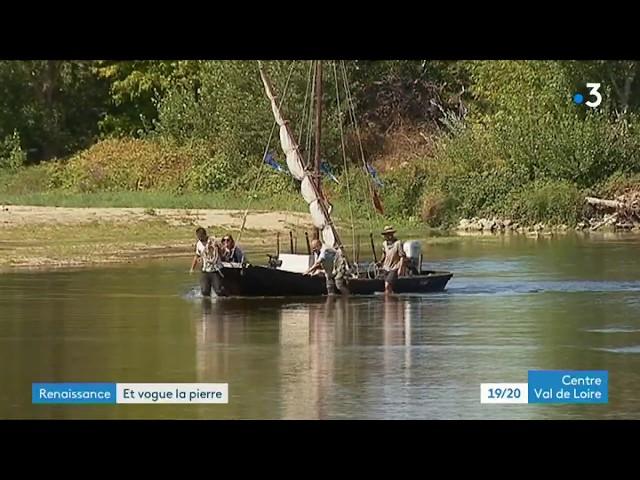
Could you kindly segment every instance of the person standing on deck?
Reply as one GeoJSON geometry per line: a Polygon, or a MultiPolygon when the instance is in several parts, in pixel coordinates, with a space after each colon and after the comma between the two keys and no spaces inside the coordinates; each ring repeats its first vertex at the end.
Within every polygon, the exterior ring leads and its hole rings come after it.
{"type": "Polygon", "coordinates": [[[335,269],[336,258],[339,254],[332,248],[324,246],[320,240],[314,239],[311,243],[311,248],[314,255],[314,264],[306,271],[304,275],[311,275],[323,270],[325,274],[327,291],[328,295],[335,295],[337,285],[340,292],[345,294],[348,293],[344,280],[344,275],[339,275],[339,282],[336,286],[335,269]]]}
{"type": "Polygon", "coordinates": [[[223,290],[222,282],[221,265],[223,252],[222,245],[213,238],[208,236],[205,228],[199,227],[196,231],[196,236],[198,240],[196,244],[195,255],[192,262],[190,272],[192,274],[199,260],[202,264],[202,271],[200,283],[202,296],[210,297],[212,288],[216,295],[221,295],[223,290]]]}
{"type": "Polygon", "coordinates": [[[385,286],[385,294],[393,293],[393,289],[399,274],[402,270],[407,258],[403,248],[402,242],[395,237],[396,230],[391,226],[386,226],[381,234],[384,236],[383,249],[383,256],[379,264],[382,268],[384,272],[385,286]]]}

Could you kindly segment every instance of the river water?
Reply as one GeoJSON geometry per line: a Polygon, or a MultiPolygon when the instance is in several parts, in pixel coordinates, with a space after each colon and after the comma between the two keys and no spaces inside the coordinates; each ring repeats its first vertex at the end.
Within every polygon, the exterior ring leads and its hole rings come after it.
{"type": "Polygon", "coordinates": [[[455,273],[445,292],[437,294],[340,298],[202,299],[197,293],[197,275],[187,275],[190,259],[143,262],[131,265],[56,271],[19,271],[0,274],[0,418],[357,419],[620,419],[640,417],[640,236],[503,237],[469,237],[424,248],[426,267],[455,273]],[[229,383],[229,405],[32,405],[31,382],[229,383]],[[600,405],[480,405],[480,384],[488,382],[527,382],[527,370],[560,369],[609,370],[609,404],[600,405]]]}

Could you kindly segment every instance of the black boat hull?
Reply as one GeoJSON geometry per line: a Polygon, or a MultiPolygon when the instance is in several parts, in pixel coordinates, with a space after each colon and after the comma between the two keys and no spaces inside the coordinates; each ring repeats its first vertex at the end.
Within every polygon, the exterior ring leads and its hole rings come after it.
{"type": "MultiPolygon", "coordinates": [[[[238,266],[225,266],[222,270],[223,279],[222,283],[225,296],[310,296],[327,294],[325,278],[321,275],[309,276],[268,267],[248,265],[244,267],[238,266]]],[[[423,271],[422,274],[398,278],[394,289],[394,293],[425,293],[443,291],[454,274],[447,272],[423,271]]],[[[366,295],[384,291],[384,280],[380,279],[357,278],[349,280],[349,291],[355,295],[366,295]]]]}
{"type": "MultiPolygon", "coordinates": [[[[447,272],[424,272],[420,275],[404,277],[399,277],[394,286],[394,293],[426,293],[443,291],[454,274],[447,272]]],[[[354,294],[370,294],[384,291],[384,279],[372,279],[358,278],[350,280],[349,285],[350,292],[354,294]]]]}

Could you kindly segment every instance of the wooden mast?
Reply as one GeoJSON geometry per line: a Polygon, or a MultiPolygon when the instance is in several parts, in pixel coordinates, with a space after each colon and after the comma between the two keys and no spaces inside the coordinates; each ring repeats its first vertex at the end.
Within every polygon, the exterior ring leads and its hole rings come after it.
{"type": "MultiPolygon", "coordinates": [[[[318,59],[315,63],[315,78],[316,82],[315,86],[316,100],[315,98],[316,107],[315,111],[316,115],[315,122],[315,141],[314,164],[314,178],[318,191],[321,192],[321,175],[320,171],[321,157],[321,138],[322,116],[322,98],[323,94],[322,89],[322,61],[318,59]]],[[[320,231],[316,227],[314,230],[314,238],[320,239],[320,231]]],[[[321,199],[322,202],[325,199],[321,199]]]]}
{"type": "MultiPolygon", "coordinates": [[[[334,245],[342,245],[337,231],[330,216],[329,208],[320,186],[320,140],[322,105],[321,106],[322,94],[321,71],[320,60],[315,65],[317,76],[318,91],[316,94],[317,109],[316,114],[316,145],[315,149],[316,156],[313,169],[309,172],[310,162],[305,162],[299,152],[299,147],[293,135],[288,123],[283,117],[279,107],[270,80],[262,68],[259,68],[261,77],[267,94],[270,100],[276,121],[280,127],[281,134],[285,134],[287,138],[286,145],[281,138],[281,143],[286,155],[292,153],[287,147],[292,147],[297,153],[296,158],[292,158],[292,164],[287,160],[289,169],[293,174],[295,169],[301,168],[304,162],[306,165],[306,174],[311,180],[310,184],[317,199],[317,205],[331,230],[334,238],[334,245]],[[298,167],[294,166],[297,160],[300,165],[298,167]]],[[[320,232],[318,228],[314,229],[315,238],[320,239],[320,232]]]]}

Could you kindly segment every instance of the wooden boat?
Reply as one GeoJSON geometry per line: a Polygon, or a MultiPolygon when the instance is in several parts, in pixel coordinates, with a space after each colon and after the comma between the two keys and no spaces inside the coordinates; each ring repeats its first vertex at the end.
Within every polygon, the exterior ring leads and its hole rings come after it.
{"type": "MultiPolygon", "coordinates": [[[[313,162],[305,162],[301,150],[281,109],[272,85],[265,71],[260,67],[260,74],[279,132],[280,145],[285,156],[289,174],[299,182],[301,195],[308,204],[310,215],[316,230],[316,237],[327,247],[344,249],[331,215],[332,208],[321,189],[321,174],[320,147],[322,108],[322,61],[315,61],[315,145],[313,162]]],[[[312,255],[296,255],[293,251],[289,254],[280,255],[278,242],[278,252],[266,266],[233,264],[225,264],[222,269],[224,296],[302,296],[327,294],[324,275],[308,276],[303,274],[312,263],[312,255]]],[[[444,290],[453,274],[449,272],[419,271],[412,275],[399,277],[393,290],[397,293],[424,293],[444,290]]],[[[384,291],[384,280],[365,271],[348,280],[351,294],[371,294],[384,291]]],[[[367,179],[375,209],[382,213],[382,208],[372,177],[367,179]]],[[[363,171],[370,171],[371,167],[365,161],[363,156],[363,171]]],[[[359,267],[357,257],[355,262],[347,261],[350,266],[359,267]]],[[[412,258],[416,265],[422,265],[422,259],[412,258]]],[[[241,233],[246,221],[247,207],[240,231],[241,233]]],[[[351,268],[351,271],[361,272],[361,268],[351,268]]]]}
{"type": "MultiPolygon", "coordinates": [[[[272,266],[262,266],[235,264],[224,264],[222,271],[224,292],[224,296],[310,296],[327,294],[325,278],[323,274],[310,276],[297,272],[288,271],[272,266]]],[[[399,277],[394,287],[394,293],[427,293],[443,291],[453,274],[449,272],[427,270],[423,270],[419,274],[399,277]]],[[[351,295],[369,295],[384,292],[384,280],[380,278],[371,278],[364,275],[348,279],[348,287],[351,295]]]]}

